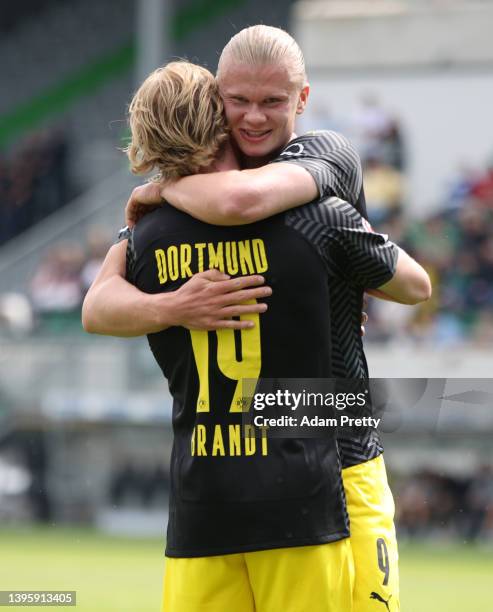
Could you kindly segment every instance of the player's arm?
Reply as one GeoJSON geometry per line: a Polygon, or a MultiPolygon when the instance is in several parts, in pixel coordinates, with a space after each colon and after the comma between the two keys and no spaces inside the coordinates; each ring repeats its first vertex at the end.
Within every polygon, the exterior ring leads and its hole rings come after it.
{"type": "Polygon", "coordinates": [[[244,304],[244,302],[263,298],[271,294],[271,289],[263,285],[264,281],[263,277],[257,275],[232,279],[216,270],[210,270],[195,275],[179,289],[173,292],[154,294],[146,294],[125,280],[127,240],[124,240],[110,248],[99,273],[86,295],[82,310],[82,325],[87,332],[124,337],[133,337],[161,331],[171,326],[182,326],[192,329],[218,329],[225,328],[240,329],[252,327],[251,321],[235,320],[231,318],[254,312],[263,313],[267,308],[265,303],[244,304]]]}
{"type": "Polygon", "coordinates": [[[313,200],[318,196],[318,188],[313,178],[304,168],[286,163],[273,164],[250,170],[235,170],[194,175],[182,178],[177,181],[161,184],[151,183],[135,188],[132,193],[126,208],[126,222],[131,226],[136,222],[142,213],[142,205],[151,205],[164,201],[202,221],[218,225],[241,225],[260,220],[313,200]]]}
{"type": "Polygon", "coordinates": [[[376,289],[374,293],[375,296],[383,299],[389,298],[393,301],[409,305],[414,305],[427,300],[431,298],[432,290],[431,281],[425,269],[402,249],[397,247],[398,251],[395,272],[391,280],[385,283],[376,289]]]}
{"type": "Polygon", "coordinates": [[[326,260],[331,273],[368,290],[372,290],[376,296],[404,304],[413,305],[431,298],[431,283],[428,275],[424,268],[403,250],[389,240],[386,235],[374,232],[369,224],[347,203],[334,197],[332,200],[319,205],[317,211],[303,211],[299,214],[310,214],[324,219],[325,247],[326,260]]]}
{"type": "Polygon", "coordinates": [[[387,236],[363,229],[360,234],[350,234],[345,236],[344,242],[348,259],[347,276],[348,280],[356,283],[368,290],[377,298],[384,299],[407,305],[414,305],[427,300],[431,297],[432,289],[430,279],[425,269],[402,249],[390,241],[387,236]]]}
{"type": "Polygon", "coordinates": [[[127,241],[125,240],[112,246],[109,250],[98,274],[85,297],[82,308],[82,324],[86,332],[127,337],[139,336],[164,329],[172,323],[166,319],[167,309],[165,304],[159,304],[154,296],[145,294],[125,280],[126,256],[127,241]]]}
{"type": "Polygon", "coordinates": [[[288,144],[284,151],[268,165],[254,170],[231,171],[186,177],[175,182],[166,184],[150,184],[135,188],[127,205],[126,214],[127,224],[132,225],[141,215],[145,207],[165,201],[203,221],[221,225],[237,225],[254,222],[309,202],[320,196],[335,195],[356,205],[362,189],[362,170],[359,155],[349,141],[341,135],[334,132],[320,132],[302,140],[303,144],[298,143],[288,144]]]}
{"type": "Polygon", "coordinates": [[[162,191],[163,198],[177,208],[202,221],[219,225],[241,225],[264,219],[315,199],[318,195],[317,185],[309,173],[303,168],[286,163],[277,163],[250,170],[239,170],[186,177],[176,182],[165,185],[162,191]]]}

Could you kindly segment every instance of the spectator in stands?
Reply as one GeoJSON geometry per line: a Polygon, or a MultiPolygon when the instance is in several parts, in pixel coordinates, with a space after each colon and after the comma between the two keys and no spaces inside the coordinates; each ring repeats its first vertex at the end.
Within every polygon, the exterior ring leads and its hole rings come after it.
{"type": "Polygon", "coordinates": [[[42,315],[53,313],[65,313],[78,312],[82,302],[82,290],[80,274],[84,259],[83,248],[73,244],[61,244],[51,250],[44,259],[31,282],[31,299],[36,312],[42,315]]]}
{"type": "Polygon", "coordinates": [[[493,532],[493,469],[491,465],[486,464],[481,466],[472,479],[466,493],[467,523],[466,521],[467,529],[466,534],[469,539],[475,540],[484,535],[487,535],[487,531],[493,532]]]}
{"type": "Polygon", "coordinates": [[[399,170],[404,169],[404,145],[400,123],[395,117],[382,106],[375,93],[369,92],[361,96],[358,109],[351,119],[351,133],[364,161],[372,154],[376,152],[383,163],[399,170]]]}
{"type": "Polygon", "coordinates": [[[401,213],[404,196],[404,178],[401,172],[387,164],[383,160],[380,153],[376,149],[368,153],[364,166],[365,186],[365,191],[367,202],[370,222],[378,227],[380,224],[385,222],[401,213]]]}
{"type": "Polygon", "coordinates": [[[24,335],[30,333],[33,329],[34,325],[32,309],[27,297],[21,293],[11,292],[0,294],[0,331],[7,330],[10,334],[19,335],[24,335]]]}
{"type": "Polygon", "coordinates": [[[399,122],[396,118],[392,118],[385,133],[381,135],[380,146],[383,161],[390,166],[402,171],[405,167],[406,162],[405,155],[404,139],[402,134],[402,130],[399,122]]]}
{"type": "Polygon", "coordinates": [[[401,479],[396,496],[397,518],[398,529],[409,536],[436,537],[450,536],[463,537],[473,541],[479,538],[493,535],[493,467],[489,464],[485,464],[468,476],[446,475],[433,470],[418,471],[401,479]]]}
{"type": "Polygon", "coordinates": [[[491,159],[489,163],[486,171],[472,187],[471,191],[472,195],[478,199],[482,203],[490,208],[493,208],[493,159],[491,159]]]}
{"type": "Polygon", "coordinates": [[[8,160],[0,160],[0,213],[2,217],[2,228],[0,232],[0,245],[18,234],[67,203],[73,192],[68,180],[68,144],[65,136],[61,131],[50,130],[31,134],[8,160]]]}
{"type": "Polygon", "coordinates": [[[392,124],[392,117],[380,103],[377,95],[373,92],[367,92],[360,97],[358,109],[353,116],[352,121],[355,136],[360,140],[363,150],[368,147],[372,148],[380,142],[384,135],[388,133],[392,124]]]}

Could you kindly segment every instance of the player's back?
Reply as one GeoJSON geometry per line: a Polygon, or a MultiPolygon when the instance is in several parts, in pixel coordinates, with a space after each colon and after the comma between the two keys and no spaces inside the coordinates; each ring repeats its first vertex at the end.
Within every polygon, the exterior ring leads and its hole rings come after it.
{"type": "Polygon", "coordinates": [[[254,315],[255,327],[249,330],[208,332],[174,328],[149,336],[150,346],[169,383],[174,400],[173,423],[175,438],[171,468],[172,490],[167,554],[171,556],[196,556],[326,542],[347,536],[347,523],[334,430],[323,440],[270,438],[264,429],[258,438],[246,436],[242,422],[243,394],[241,379],[304,377],[321,378],[331,377],[331,362],[329,284],[323,259],[302,235],[287,224],[285,214],[248,226],[222,227],[204,224],[166,205],[147,216],[136,226],[129,255],[133,261],[131,279],[142,290],[152,293],[175,290],[195,273],[214,267],[231,275],[263,274],[273,291],[266,314],[254,315]]]}

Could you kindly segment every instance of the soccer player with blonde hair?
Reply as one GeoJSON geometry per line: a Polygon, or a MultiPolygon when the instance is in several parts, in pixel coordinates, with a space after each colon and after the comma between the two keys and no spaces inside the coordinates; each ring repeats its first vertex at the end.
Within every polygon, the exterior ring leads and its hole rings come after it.
{"type": "Polygon", "coordinates": [[[155,181],[175,180],[181,177],[197,173],[211,166],[224,151],[229,139],[222,101],[219,95],[217,83],[209,71],[199,66],[186,62],[173,62],[154,71],[144,82],[135,94],[129,107],[129,121],[132,137],[126,151],[131,163],[131,170],[136,174],[145,174],[156,169],[160,172],[154,177],[155,181]]]}
{"type": "MultiPolygon", "coordinates": [[[[262,329],[255,349],[263,355],[270,334],[270,346],[283,346],[275,365],[263,362],[258,375],[356,378],[368,376],[359,331],[362,290],[378,288],[393,299],[412,304],[428,297],[430,289],[427,274],[410,258],[380,235],[372,233],[358,212],[365,213],[359,157],[344,137],[330,132],[318,132],[297,138],[293,135],[295,115],[303,112],[309,91],[300,50],[289,34],[263,25],[240,31],[224,49],[219,63],[218,82],[230,134],[244,170],[227,169],[231,159],[226,145],[224,164],[212,173],[197,161],[184,174],[200,169],[208,171],[174,181],[146,185],[134,191],[129,208],[130,223],[140,215],[134,203],[144,205],[165,199],[174,206],[163,206],[157,213],[172,216],[167,224],[157,224],[156,212],[138,222],[127,256],[133,281],[148,292],[157,293],[161,288],[146,277],[157,265],[144,259],[145,247],[156,227],[178,229],[186,218],[191,233],[214,227],[214,239],[156,249],[159,283],[178,294],[189,283],[179,284],[207,264],[203,244],[210,244],[208,264],[234,276],[232,251],[235,238],[268,245],[273,262],[269,262],[257,251],[257,267],[245,265],[244,272],[269,272],[283,290],[275,289],[266,314],[240,315],[247,321],[262,329]],[[279,317],[276,328],[275,317],[289,302],[297,320],[289,330],[282,327],[290,318],[279,317]],[[311,361],[321,337],[330,344],[325,363],[311,361]],[[345,253],[343,269],[334,266],[334,247],[345,253]],[[217,226],[197,225],[180,211],[217,226]],[[299,263],[317,256],[304,270],[303,283],[299,263]],[[321,281],[325,287],[329,276],[329,294],[322,296],[321,281]],[[282,241],[283,262],[275,260],[282,241]],[[315,321],[318,332],[303,328],[315,321]],[[289,280],[283,276],[287,265],[290,269],[289,280]],[[287,353],[285,343],[288,338],[293,342],[287,353]],[[308,201],[310,205],[284,212],[308,201]]],[[[338,440],[351,525],[351,544],[356,568],[354,611],[372,611],[378,594],[394,611],[398,609],[397,554],[393,524],[393,507],[381,454],[382,450],[376,430],[345,432],[338,440]]],[[[292,504],[286,497],[274,500],[283,519],[270,524],[274,534],[280,525],[291,525],[288,533],[260,537],[254,528],[244,541],[223,516],[223,527],[235,543],[233,548],[212,528],[201,549],[208,563],[214,554],[225,558],[221,571],[214,575],[207,562],[199,568],[218,587],[244,571],[251,578],[237,588],[254,594],[256,609],[352,610],[350,602],[330,604],[316,594],[301,594],[289,604],[284,597],[289,590],[286,581],[265,600],[269,584],[251,582],[252,571],[259,578],[272,566],[273,555],[259,573],[236,555],[252,550],[284,551],[332,541],[324,521],[337,523],[340,510],[336,503],[331,515],[313,517],[309,511],[296,519],[292,504]]],[[[115,258],[107,263],[102,282],[96,282],[85,303],[85,325],[91,331],[117,335],[156,331],[155,320],[148,313],[150,296],[141,294],[121,279],[123,247],[117,245],[115,258]],[[142,305],[137,322],[135,314],[140,300],[142,305]]],[[[131,108],[134,138],[128,150],[135,170],[157,166],[166,179],[166,155],[194,159],[189,139],[184,143],[175,131],[187,121],[187,114],[166,104],[141,104],[137,95],[131,108]]],[[[198,369],[199,397],[204,388],[205,340],[193,336],[188,352],[198,369]]],[[[182,515],[177,511],[170,515],[172,538],[168,542],[168,554],[185,557],[196,556],[198,548],[188,541],[173,549],[173,527],[182,515]]],[[[206,450],[206,434],[196,422],[192,431],[192,464],[197,467],[196,449],[206,450]]],[[[227,367],[222,359],[222,332],[218,332],[218,358],[225,374],[227,367]]],[[[184,300],[168,301],[170,313],[182,310],[184,300]]],[[[225,589],[224,610],[233,604],[235,594],[225,589]]],[[[337,477],[332,470],[317,483],[321,487],[337,477]]],[[[192,97],[195,116],[203,98],[197,92],[192,97]]],[[[170,325],[180,324],[180,314],[169,316],[170,325]]],[[[201,595],[197,579],[198,597],[215,597],[213,590],[201,595]]],[[[201,610],[196,604],[174,610],[201,610]]],[[[188,128],[197,127],[196,119],[188,122],[188,128]]],[[[301,486],[304,475],[295,471],[301,486]]],[[[288,570],[283,579],[294,580],[288,570]]],[[[267,518],[260,512],[259,525],[267,518]]],[[[221,483],[222,471],[215,474],[221,483]]],[[[295,558],[293,552],[282,559],[295,558]]],[[[177,581],[184,579],[178,570],[177,581]]]]}

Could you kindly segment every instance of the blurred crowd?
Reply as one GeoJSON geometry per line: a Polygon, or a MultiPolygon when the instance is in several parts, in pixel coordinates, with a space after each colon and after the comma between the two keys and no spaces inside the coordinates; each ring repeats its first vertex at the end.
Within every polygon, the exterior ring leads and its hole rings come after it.
{"type": "MultiPolygon", "coordinates": [[[[83,500],[73,491],[64,493],[64,503],[60,504],[59,493],[54,485],[53,468],[53,448],[46,431],[30,427],[29,431],[22,429],[16,430],[0,440],[0,521],[18,521],[51,523],[62,515],[66,521],[88,523],[93,522],[100,507],[116,510],[136,509],[147,510],[160,509],[164,511],[167,506],[169,494],[169,465],[160,457],[145,457],[133,456],[123,451],[121,456],[113,457],[101,491],[95,489],[83,500]]],[[[76,465],[79,488],[90,475],[82,461],[76,465]]],[[[73,453],[71,460],[77,463],[77,452],[73,453]]],[[[71,469],[67,463],[64,468],[71,469]]]]}
{"type": "Polygon", "coordinates": [[[82,243],[60,242],[47,251],[40,261],[37,269],[30,282],[28,297],[19,293],[0,294],[0,327],[8,328],[13,333],[24,334],[36,331],[44,333],[62,333],[81,330],[81,308],[84,297],[97,274],[112,242],[107,232],[96,227],[90,230],[82,243]]]}
{"type": "Polygon", "coordinates": [[[493,467],[489,464],[484,464],[468,477],[448,476],[432,470],[423,470],[395,483],[394,492],[396,503],[396,522],[401,536],[418,537],[459,537],[465,541],[470,542],[493,538],[493,467]]]}
{"type": "Polygon", "coordinates": [[[433,283],[433,296],[430,301],[416,308],[401,308],[389,302],[371,300],[370,311],[372,325],[368,326],[369,338],[382,341],[417,342],[448,346],[470,341],[476,345],[489,347],[493,340],[493,161],[485,171],[470,171],[457,177],[445,197],[440,209],[428,218],[420,221],[410,221],[401,213],[391,213],[375,225],[410,253],[427,269],[433,283]]]}
{"type": "Polygon", "coordinates": [[[129,460],[116,469],[112,475],[109,487],[109,500],[114,508],[138,506],[143,508],[166,507],[169,494],[169,469],[160,463],[146,463],[129,460]]]}
{"type": "Polygon", "coordinates": [[[427,270],[433,282],[433,299],[419,307],[409,308],[375,299],[369,299],[370,322],[367,327],[368,340],[429,343],[434,346],[455,344],[470,341],[477,345],[490,346],[493,341],[493,158],[485,161],[485,168],[460,168],[444,192],[442,202],[427,219],[416,220],[409,214],[410,198],[406,191],[406,150],[403,129],[398,119],[381,104],[375,96],[368,94],[361,98],[358,110],[353,116],[347,128],[360,153],[363,162],[365,191],[370,221],[376,230],[385,233],[417,259],[427,270]]]}
{"type": "Polygon", "coordinates": [[[368,94],[362,97],[358,110],[353,116],[349,128],[349,134],[361,156],[364,174],[364,185],[370,222],[376,227],[402,213],[406,195],[405,186],[406,155],[404,138],[399,120],[383,107],[375,96],[368,94]]]}
{"type": "Polygon", "coordinates": [[[48,130],[34,133],[28,138],[7,158],[0,158],[0,212],[2,220],[0,227],[0,246],[20,233],[38,222],[67,203],[74,194],[68,180],[68,161],[69,149],[66,137],[61,131],[48,130]]]}
{"type": "Polygon", "coordinates": [[[107,251],[111,244],[107,233],[95,228],[86,235],[85,244],[60,243],[47,252],[31,281],[30,288],[30,300],[39,323],[45,326],[51,321],[55,326],[65,319],[69,322],[75,318],[76,322],[80,324],[80,309],[85,295],[96,276],[101,266],[107,251]]]}

